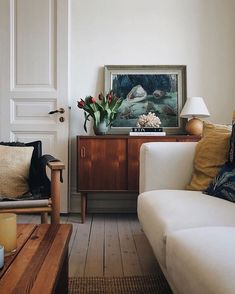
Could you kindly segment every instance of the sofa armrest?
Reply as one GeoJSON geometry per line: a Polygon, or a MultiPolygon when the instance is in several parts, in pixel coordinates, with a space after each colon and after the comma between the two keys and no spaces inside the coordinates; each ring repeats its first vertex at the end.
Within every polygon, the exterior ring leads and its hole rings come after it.
{"type": "Polygon", "coordinates": [[[193,164],[195,149],[197,142],[154,142],[150,143],[146,143],[142,144],[140,151],[140,176],[139,187],[140,193],[147,191],[161,189],[184,189],[185,187],[190,181],[193,170],[193,164]]]}

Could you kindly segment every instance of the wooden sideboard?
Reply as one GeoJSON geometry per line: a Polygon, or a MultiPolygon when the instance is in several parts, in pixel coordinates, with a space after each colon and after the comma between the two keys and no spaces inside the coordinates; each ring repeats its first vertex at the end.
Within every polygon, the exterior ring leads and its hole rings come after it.
{"type": "Polygon", "coordinates": [[[146,137],[122,135],[107,135],[103,136],[77,136],[77,191],[81,193],[82,197],[81,205],[82,221],[83,223],[85,217],[87,192],[138,192],[139,180],[139,152],[141,144],[148,142],[194,142],[199,140],[200,138],[196,136],[181,135],[161,136],[150,136],[146,137]]]}

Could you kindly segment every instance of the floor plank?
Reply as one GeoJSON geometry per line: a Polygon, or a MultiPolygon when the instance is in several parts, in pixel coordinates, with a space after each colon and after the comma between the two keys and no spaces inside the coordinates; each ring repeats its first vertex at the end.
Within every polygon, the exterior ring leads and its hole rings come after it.
{"type": "Polygon", "coordinates": [[[143,232],[141,227],[139,223],[136,219],[136,217],[131,216],[130,218],[130,222],[132,233],[133,238],[135,243],[136,249],[140,263],[142,273],[150,274],[156,271],[158,267],[157,265],[157,261],[154,256],[152,249],[146,237],[143,232]]]}
{"type": "Polygon", "coordinates": [[[124,276],[139,275],[141,275],[141,269],[136,249],[131,230],[128,215],[127,216],[123,217],[125,216],[118,217],[118,231],[119,235],[121,252],[124,276]]]}
{"type": "Polygon", "coordinates": [[[39,224],[41,221],[41,217],[42,216],[38,215],[33,214],[35,215],[30,214],[20,215],[21,214],[17,215],[17,223],[32,223],[39,224]]]}
{"type": "Polygon", "coordinates": [[[104,274],[104,266],[103,262],[104,254],[104,215],[94,215],[93,218],[90,236],[89,245],[87,253],[87,257],[85,267],[85,276],[101,276],[101,278],[104,274]]]}
{"type": "MultiPolygon", "coordinates": [[[[76,223],[72,223],[73,228],[72,229],[72,233],[70,238],[69,247],[69,259],[72,253],[73,246],[75,246],[77,245],[75,245],[76,243],[76,236],[78,231],[79,225],[76,223]]],[[[74,248],[74,252],[75,251],[75,247],[74,248]]]]}
{"type": "MultiPolygon", "coordinates": [[[[136,214],[98,214],[88,215],[84,224],[81,224],[80,214],[71,214],[61,216],[61,223],[70,223],[74,226],[69,245],[69,276],[73,277],[80,276],[131,276],[152,273],[154,273],[158,265],[148,241],[143,232],[137,218],[136,214]]],[[[40,215],[17,215],[17,223],[40,223],[40,215]]]]}
{"type": "MultiPolygon", "coordinates": [[[[69,276],[73,277],[80,276],[84,276],[85,272],[86,261],[87,257],[87,253],[89,245],[90,233],[92,221],[92,217],[91,216],[87,216],[86,221],[84,224],[76,224],[77,226],[76,232],[73,239],[71,240],[72,244],[70,245],[72,249],[71,248],[71,253],[69,259],[69,276]]],[[[71,218],[69,218],[69,221],[71,221],[71,218]]],[[[75,224],[74,221],[73,224],[75,224]]]]}
{"type": "Polygon", "coordinates": [[[104,272],[104,276],[110,276],[108,277],[117,276],[123,276],[123,270],[121,254],[119,237],[118,232],[117,217],[112,215],[106,215],[105,218],[105,256],[104,261],[105,259],[104,272]]]}

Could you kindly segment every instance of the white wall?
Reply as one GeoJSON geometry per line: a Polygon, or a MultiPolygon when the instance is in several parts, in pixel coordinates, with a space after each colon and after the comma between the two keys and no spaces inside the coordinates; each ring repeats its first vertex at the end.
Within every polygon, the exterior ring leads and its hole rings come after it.
{"type": "Polygon", "coordinates": [[[75,173],[75,137],[79,134],[84,134],[83,127],[84,116],[82,111],[77,109],[76,102],[79,98],[88,95],[96,95],[103,90],[103,66],[111,64],[128,65],[139,65],[180,64],[187,65],[187,96],[203,96],[211,114],[210,120],[219,123],[230,123],[232,115],[232,111],[235,107],[235,1],[230,0],[116,0],[71,0],[71,94],[72,98],[71,125],[72,147],[72,191],[76,186],[75,173]]]}

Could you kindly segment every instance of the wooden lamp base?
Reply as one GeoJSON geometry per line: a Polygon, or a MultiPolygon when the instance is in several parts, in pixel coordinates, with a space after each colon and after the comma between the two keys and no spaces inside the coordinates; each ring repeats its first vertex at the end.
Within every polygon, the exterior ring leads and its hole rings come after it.
{"type": "Polygon", "coordinates": [[[197,118],[193,118],[191,119],[187,122],[187,123],[185,127],[185,129],[187,133],[187,134],[191,135],[200,136],[202,135],[203,128],[203,124],[202,120],[201,120],[197,118]]]}

